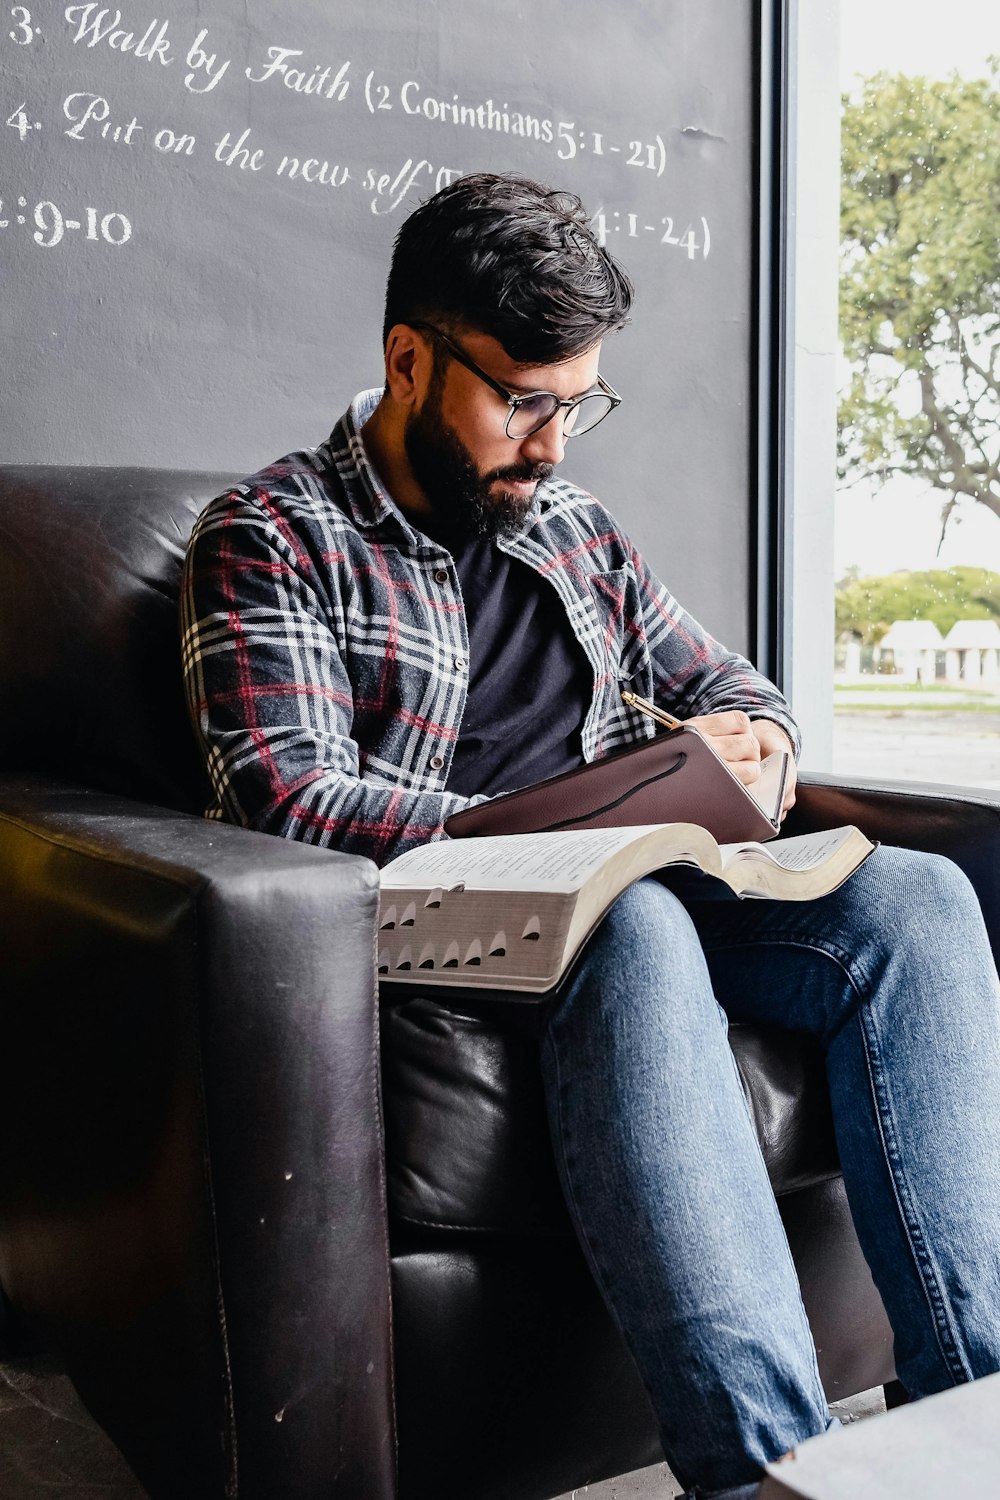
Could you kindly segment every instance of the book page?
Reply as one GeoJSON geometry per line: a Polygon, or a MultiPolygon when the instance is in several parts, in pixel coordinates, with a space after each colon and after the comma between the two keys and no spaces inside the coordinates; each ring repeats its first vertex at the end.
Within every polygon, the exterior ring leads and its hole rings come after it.
{"type": "Polygon", "coordinates": [[[478,837],[430,843],[396,858],[380,871],[382,888],[425,884],[448,886],[461,883],[487,890],[509,890],[527,887],[532,890],[569,892],[580,889],[612,854],[647,835],[654,824],[624,827],[478,837]]]}
{"type": "Polygon", "coordinates": [[[725,869],[734,859],[742,857],[769,860],[788,870],[810,870],[818,867],[831,857],[856,831],[851,825],[835,829],[780,839],[772,843],[729,844],[720,846],[725,869]]]}
{"type": "Polygon", "coordinates": [[[760,777],[755,784],[746,788],[768,818],[775,820],[780,810],[780,802],[783,796],[789,757],[789,751],[776,751],[761,760],[760,777]]]}

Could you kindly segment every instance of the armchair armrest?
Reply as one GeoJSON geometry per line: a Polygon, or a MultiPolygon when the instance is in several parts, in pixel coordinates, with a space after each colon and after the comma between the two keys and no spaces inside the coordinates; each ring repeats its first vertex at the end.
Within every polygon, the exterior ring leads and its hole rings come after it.
{"type": "Polygon", "coordinates": [[[786,820],[784,831],[791,835],[853,822],[867,835],[888,844],[942,854],[956,862],[969,877],[977,891],[995,955],[1000,959],[1000,792],[946,785],[874,780],[845,780],[828,774],[804,772],[799,776],[796,805],[786,820]]]}
{"type": "Polygon", "coordinates": [[[0,1079],[0,1282],[19,1321],[62,1357],[81,1394],[153,1496],[219,1498],[237,1492],[246,1499],[392,1495],[394,1462],[389,1284],[374,968],[378,872],[367,862],[40,778],[0,776],[0,955],[3,1075],[0,1079]]]}

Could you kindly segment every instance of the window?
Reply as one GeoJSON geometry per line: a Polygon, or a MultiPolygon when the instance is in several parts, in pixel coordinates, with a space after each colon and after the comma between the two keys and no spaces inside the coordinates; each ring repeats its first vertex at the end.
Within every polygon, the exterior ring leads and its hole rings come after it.
{"type": "Polygon", "coordinates": [[[1000,789],[1000,63],[988,59],[1000,46],[993,0],[951,0],[946,15],[929,0],[840,0],[842,115],[838,454],[833,555],[835,582],[832,769],[838,774],[940,781],[1000,789]]]}

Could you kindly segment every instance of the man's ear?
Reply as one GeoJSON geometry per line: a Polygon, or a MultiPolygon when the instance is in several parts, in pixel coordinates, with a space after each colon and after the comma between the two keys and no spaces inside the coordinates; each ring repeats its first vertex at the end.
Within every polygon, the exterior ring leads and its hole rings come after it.
{"type": "Polygon", "coordinates": [[[412,407],[422,399],[431,378],[433,357],[429,342],[408,325],[400,323],[391,327],[386,341],[385,354],[386,383],[393,400],[404,407],[412,407]]]}

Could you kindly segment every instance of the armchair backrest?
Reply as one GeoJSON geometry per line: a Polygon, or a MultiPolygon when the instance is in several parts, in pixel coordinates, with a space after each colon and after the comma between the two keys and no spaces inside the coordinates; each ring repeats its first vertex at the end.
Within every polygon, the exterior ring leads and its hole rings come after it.
{"type": "Polygon", "coordinates": [[[7,466],[0,475],[0,768],[49,772],[72,781],[190,811],[200,811],[207,800],[203,773],[183,702],[176,601],[186,542],[199,511],[234,479],[226,474],[147,469],[7,466]]]}

